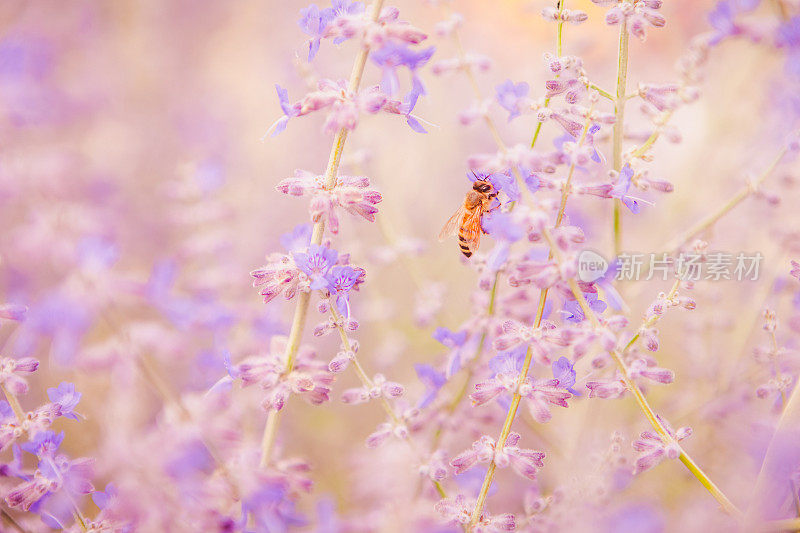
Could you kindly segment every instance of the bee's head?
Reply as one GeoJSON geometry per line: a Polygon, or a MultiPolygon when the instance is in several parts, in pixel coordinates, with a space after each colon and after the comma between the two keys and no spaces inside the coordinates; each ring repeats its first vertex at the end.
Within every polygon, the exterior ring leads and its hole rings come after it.
{"type": "Polygon", "coordinates": [[[473,189],[478,192],[491,195],[495,192],[492,184],[488,181],[478,179],[473,184],[473,189]]]}

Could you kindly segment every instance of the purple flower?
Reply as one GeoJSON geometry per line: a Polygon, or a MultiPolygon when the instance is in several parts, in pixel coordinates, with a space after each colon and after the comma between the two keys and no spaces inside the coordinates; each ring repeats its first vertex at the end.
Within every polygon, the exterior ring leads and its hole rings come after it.
{"type": "Polygon", "coordinates": [[[553,376],[558,382],[558,387],[562,387],[575,396],[579,396],[581,394],[573,388],[576,382],[576,373],[571,362],[566,357],[562,357],[552,363],[552,370],[553,376]]]}
{"type": "MultiPolygon", "coordinates": [[[[299,287],[300,281],[300,272],[295,263],[289,255],[278,253],[274,253],[267,256],[268,263],[260,268],[253,271],[249,274],[254,278],[253,287],[261,287],[260,293],[264,298],[265,303],[269,302],[282,293],[284,294],[287,300],[293,298],[299,287]]],[[[302,248],[307,249],[307,245],[302,248]]]]}
{"type": "Polygon", "coordinates": [[[111,501],[119,497],[119,491],[113,483],[108,483],[104,491],[97,491],[92,494],[92,500],[101,511],[110,505],[111,501]]]}
{"type": "MultiPolygon", "coordinates": [[[[231,364],[229,358],[225,365],[230,378],[241,383],[243,387],[259,385],[265,396],[261,405],[266,411],[282,409],[291,394],[300,394],[312,404],[317,405],[329,400],[330,387],[335,377],[329,372],[327,364],[318,359],[315,352],[304,346],[300,348],[292,372],[284,373],[287,337],[275,336],[270,341],[269,354],[248,357],[237,364],[231,364]]],[[[223,378],[225,382],[229,379],[223,378]]]]}
{"type": "Polygon", "coordinates": [[[290,105],[286,91],[278,87],[279,98],[284,115],[271,126],[265,135],[275,135],[284,130],[289,119],[293,117],[307,115],[327,108],[328,112],[324,126],[325,132],[332,133],[341,129],[354,130],[358,123],[361,113],[375,114],[382,112],[404,116],[411,128],[420,133],[425,133],[419,118],[411,114],[422,91],[421,84],[416,84],[402,102],[391,97],[377,86],[371,87],[356,93],[348,90],[345,80],[336,81],[328,79],[323,79],[318,82],[316,90],[308,93],[298,102],[290,105]]]}
{"type": "Polygon", "coordinates": [[[620,199],[622,202],[632,213],[636,214],[640,212],[639,199],[628,195],[628,192],[632,183],[633,171],[629,164],[626,164],[619,173],[619,180],[610,193],[612,197],[620,199]]]}
{"type": "Polygon", "coordinates": [[[406,122],[411,129],[418,133],[427,133],[427,132],[421,123],[419,117],[411,114],[416,105],[416,104],[421,93],[421,87],[419,88],[413,88],[406,96],[403,103],[399,108],[399,114],[403,114],[406,118],[406,122]]]}
{"type": "Polygon", "coordinates": [[[63,416],[78,421],[79,417],[74,411],[82,396],[80,392],[76,392],[74,384],[66,382],[61,382],[57,388],[48,388],[47,393],[49,400],[58,408],[57,412],[57,416],[63,416]]]}
{"type": "Polygon", "coordinates": [[[427,63],[435,51],[434,46],[423,50],[415,50],[404,44],[389,41],[376,51],[371,54],[372,61],[382,69],[381,89],[389,95],[395,95],[399,90],[399,82],[396,70],[401,66],[407,67],[412,75],[413,91],[418,94],[425,94],[424,87],[418,77],[416,71],[427,63]]]}
{"type": "Polygon", "coordinates": [[[52,458],[47,457],[39,462],[37,475],[33,478],[41,477],[49,483],[48,494],[40,499],[30,507],[32,511],[42,515],[43,520],[49,521],[50,525],[57,524],[67,524],[72,517],[74,509],[74,502],[84,495],[92,492],[94,488],[91,482],[93,475],[93,460],[86,458],[71,460],[62,454],[52,458]]]}
{"type": "MultiPolygon", "coordinates": [[[[512,201],[516,201],[520,199],[520,193],[517,181],[509,170],[506,172],[496,172],[483,177],[480,179],[488,180],[493,185],[497,192],[503,192],[512,201]]],[[[528,174],[521,167],[520,170],[523,175],[528,174]]]]}
{"type": "Polygon", "coordinates": [[[376,374],[373,378],[372,388],[368,388],[364,386],[356,388],[346,389],[342,394],[342,401],[347,404],[359,404],[376,398],[395,399],[400,397],[404,394],[405,390],[404,386],[399,383],[387,380],[385,376],[381,374],[376,374]]]}
{"type": "Polygon", "coordinates": [[[434,331],[432,337],[445,346],[451,349],[445,369],[445,374],[448,379],[460,370],[462,362],[462,350],[468,338],[468,334],[466,330],[455,332],[450,331],[446,328],[440,327],[434,331]]]}
{"type": "Polygon", "coordinates": [[[656,366],[655,361],[640,358],[631,362],[629,366],[629,370],[631,377],[636,378],[640,377],[654,381],[663,384],[668,384],[674,382],[674,371],[665,368],[656,366]]]}
{"type": "Polygon", "coordinates": [[[309,248],[308,253],[296,252],[292,254],[296,265],[302,271],[309,277],[311,282],[310,286],[311,290],[321,290],[329,287],[329,283],[326,276],[337,260],[338,256],[338,252],[325,246],[312,244],[309,248]]]}
{"type": "Polygon", "coordinates": [[[526,235],[526,231],[515,222],[512,214],[495,211],[483,217],[482,224],[484,230],[489,234],[496,239],[510,243],[518,241],[526,235]]]}
{"type": "Polygon", "coordinates": [[[415,364],[414,367],[419,380],[425,385],[425,393],[418,403],[417,407],[421,409],[427,407],[435,398],[438,392],[447,381],[445,374],[437,371],[433,366],[426,364],[415,364]]]}
{"type": "Polygon", "coordinates": [[[551,98],[563,94],[566,102],[573,105],[578,103],[587,92],[585,81],[578,77],[572,77],[567,79],[563,78],[557,78],[546,81],[545,86],[547,90],[546,98],[551,98]]]}
{"type": "Polygon", "coordinates": [[[614,278],[619,275],[620,269],[620,260],[616,257],[608,263],[608,266],[603,276],[595,280],[594,284],[602,288],[604,292],[604,296],[611,308],[617,311],[622,310],[625,304],[620,294],[614,286],[614,278]]]}
{"type": "Polygon", "coordinates": [[[354,268],[350,266],[334,266],[329,271],[325,277],[332,295],[335,295],[337,306],[340,312],[349,318],[350,314],[349,297],[349,291],[356,287],[363,282],[366,272],[360,268],[354,268]]]}
{"type": "Polygon", "coordinates": [[[535,479],[537,470],[544,467],[545,453],[521,448],[517,445],[520,439],[520,434],[511,431],[502,447],[498,448],[496,441],[485,435],[473,443],[471,448],[452,459],[450,463],[457,475],[462,473],[479,464],[493,461],[498,468],[503,468],[510,465],[517,473],[529,479],[535,479]]]}
{"type": "MultiPolygon", "coordinates": [[[[435,509],[449,524],[462,527],[470,521],[470,517],[474,506],[474,502],[468,501],[464,495],[460,494],[454,498],[442,499],[435,505],[435,509]]],[[[512,531],[516,529],[516,521],[513,514],[491,515],[485,510],[480,516],[477,524],[475,530],[484,533],[490,533],[505,531],[512,531]]]]}
{"type": "Polygon", "coordinates": [[[475,384],[475,391],[470,396],[474,405],[482,405],[497,398],[501,403],[505,403],[505,395],[499,398],[504,392],[516,390],[519,376],[528,349],[524,344],[516,348],[502,353],[492,358],[489,362],[489,366],[493,373],[491,378],[475,384]]]}
{"type": "Polygon", "coordinates": [[[590,390],[589,398],[601,398],[605,399],[610,398],[619,398],[626,392],[627,388],[626,384],[620,379],[609,380],[587,381],[586,388],[590,390]]]}
{"type": "Polygon", "coordinates": [[[332,8],[320,9],[317,5],[313,4],[306,8],[301,9],[298,24],[303,32],[311,37],[309,44],[308,62],[312,61],[319,49],[321,39],[328,24],[335,18],[336,14],[332,8]]]}
{"type": "Polygon", "coordinates": [[[374,206],[382,201],[382,196],[377,190],[370,188],[369,178],[361,176],[339,176],[334,187],[329,189],[324,186],[324,176],[314,174],[304,170],[296,169],[293,177],[282,180],[276,187],[277,191],[294,196],[310,195],[309,212],[312,221],[316,223],[324,219],[332,233],[338,233],[339,221],[336,208],[340,207],[352,215],[360,216],[373,223],[378,209],[374,206]]]}
{"type": "MultiPolygon", "coordinates": [[[[592,160],[598,163],[605,163],[605,158],[597,149],[594,144],[594,137],[601,128],[600,124],[592,124],[587,132],[583,145],[579,152],[586,152],[592,160]]],[[[565,134],[553,140],[553,144],[559,152],[564,152],[564,145],[569,142],[577,144],[579,138],[565,131],[565,134]]],[[[580,153],[575,162],[577,167],[582,167],[584,162],[580,160],[580,153]]]]}
{"type": "Polygon", "coordinates": [[[40,476],[19,484],[6,495],[5,500],[6,504],[11,508],[18,508],[24,511],[28,511],[32,506],[39,501],[49,493],[51,489],[51,485],[50,480],[42,476],[40,476]]]}
{"type": "Polygon", "coordinates": [[[336,266],[331,269],[326,277],[332,290],[346,295],[350,290],[362,283],[365,275],[365,271],[359,268],[355,268],[348,266],[336,266]]]}
{"type": "Polygon", "coordinates": [[[438,327],[433,334],[433,338],[445,346],[451,348],[455,348],[463,346],[467,340],[468,334],[467,330],[457,331],[459,332],[453,332],[448,329],[443,327],[438,327]]]}
{"type": "MultiPolygon", "coordinates": [[[[24,471],[24,467],[21,447],[16,444],[12,446],[12,459],[0,465],[0,477],[9,477],[7,478],[16,477],[24,479],[28,476],[24,471]]],[[[6,402],[1,402],[0,407],[3,404],[8,405],[6,402]]],[[[14,417],[12,410],[12,417],[14,417]]]]}
{"type": "Polygon", "coordinates": [[[529,91],[529,85],[524,82],[515,84],[509,79],[501,84],[496,86],[496,98],[500,106],[509,112],[508,122],[520,115],[521,111],[524,107],[525,102],[529,91]]]}
{"type": "MultiPolygon", "coordinates": [[[[645,40],[646,36],[646,27],[649,26],[659,28],[664,26],[666,21],[664,17],[656,11],[662,6],[662,0],[646,0],[640,1],[638,0],[633,3],[618,4],[611,8],[606,14],[605,20],[608,25],[616,25],[625,22],[627,31],[641,40],[645,40]]],[[[609,3],[607,0],[592,0],[594,3],[601,4],[609,3]]]]}
{"type": "Polygon", "coordinates": [[[332,8],[331,8],[336,16],[355,15],[362,13],[365,9],[364,3],[359,1],[349,0],[332,0],[332,8]]]}
{"type": "Polygon", "coordinates": [[[635,473],[640,473],[655,466],[665,459],[676,459],[680,456],[681,450],[678,442],[688,437],[693,433],[690,427],[681,427],[676,431],[663,419],[659,416],[659,420],[661,421],[668,433],[670,437],[662,437],[655,432],[649,430],[641,433],[639,439],[633,442],[633,447],[639,454],[636,463],[636,469],[635,473]]]}
{"type": "Polygon", "coordinates": [[[255,525],[254,531],[266,531],[285,532],[306,525],[306,519],[295,510],[293,501],[287,497],[286,489],[281,483],[271,480],[260,483],[255,489],[243,498],[242,507],[242,530],[248,520],[247,515],[251,515],[255,525]]]}
{"type": "Polygon", "coordinates": [[[502,333],[497,336],[492,344],[497,351],[505,351],[515,347],[520,350],[525,346],[529,345],[535,349],[537,353],[543,360],[550,361],[549,356],[553,346],[566,346],[561,331],[557,329],[553,323],[546,321],[538,328],[531,328],[512,320],[507,320],[502,325],[502,333]]]}
{"type": "Polygon", "coordinates": [[[284,113],[284,116],[279,119],[269,127],[268,134],[272,137],[278,135],[286,129],[289,119],[299,116],[301,112],[301,103],[290,104],[287,90],[275,84],[280,106],[284,113]]]}
{"type": "MultiPolygon", "coordinates": [[[[586,319],[584,312],[577,300],[567,300],[564,305],[564,311],[567,315],[566,320],[571,322],[578,323],[586,319]]],[[[606,303],[598,298],[597,293],[592,292],[588,293],[584,293],[585,298],[590,308],[598,314],[604,312],[607,307],[606,303]]]]}
{"type": "Polygon", "coordinates": [[[38,369],[39,363],[37,360],[31,357],[20,358],[22,359],[4,358],[0,361],[0,383],[12,393],[18,395],[27,393],[28,389],[28,385],[26,379],[16,374],[19,373],[32,373],[38,369]]]}
{"type": "Polygon", "coordinates": [[[56,293],[45,296],[45,299],[32,306],[25,321],[21,324],[20,333],[15,342],[15,348],[19,354],[28,354],[33,352],[37,344],[44,337],[52,338],[51,355],[54,361],[60,364],[67,364],[71,362],[77,351],[85,334],[91,325],[92,315],[86,301],[56,293]]]}
{"type": "Polygon", "coordinates": [[[63,431],[58,434],[52,431],[40,431],[30,441],[21,445],[21,449],[40,457],[54,457],[60,445],[63,441],[65,435],[63,431]]]}
{"type": "Polygon", "coordinates": [[[493,378],[500,374],[504,374],[515,378],[521,371],[527,350],[527,348],[524,344],[513,349],[502,352],[494,357],[489,362],[489,367],[493,373],[493,378]]]}

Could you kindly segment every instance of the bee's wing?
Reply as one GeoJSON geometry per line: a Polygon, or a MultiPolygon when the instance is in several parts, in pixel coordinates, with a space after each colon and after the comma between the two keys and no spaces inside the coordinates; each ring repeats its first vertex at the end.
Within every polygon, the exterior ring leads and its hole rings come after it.
{"type": "Polygon", "coordinates": [[[456,234],[458,231],[466,211],[462,205],[450,218],[439,233],[439,241],[444,241],[448,237],[456,234]]]}
{"type": "Polygon", "coordinates": [[[463,223],[461,233],[465,239],[471,251],[476,252],[480,244],[482,229],[481,222],[483,211],[482,206],[479,205],[478,207],[468,214],[463,223]]]}

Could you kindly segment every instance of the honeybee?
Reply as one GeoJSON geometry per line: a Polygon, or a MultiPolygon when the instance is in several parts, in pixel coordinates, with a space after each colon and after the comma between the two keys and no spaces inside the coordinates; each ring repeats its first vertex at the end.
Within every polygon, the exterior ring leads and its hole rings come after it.
{"type": "Polygon", "coordinates": [[[492,201],[499,194],[489,180],[479,179],[476,175],[477,180],[473,183],[472,190],[467,193],[462,206],[453,214],[444,226],[439,235],[439,240],[442,241],[451,235],[458,234],[459,246],[462,253],[468,258],[479,248],[481,234],[484,233],[481,223],[483,214],[490,210],[492,201]]]}

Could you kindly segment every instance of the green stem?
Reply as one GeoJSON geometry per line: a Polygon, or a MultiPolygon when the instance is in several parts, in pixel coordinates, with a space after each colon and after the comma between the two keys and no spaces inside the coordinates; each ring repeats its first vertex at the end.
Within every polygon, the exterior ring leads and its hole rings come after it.
{"type": "MultiPolygon", "coordinates": [[[[297,297],[297,302],[285,354],[285,375],[292,371],[295,358],[298,352],[305,325],[310,298],[310,293],[301,292],[297,297]]],[[[335,187],[342,154],[348,133],[347,128],[342,128],[336,133],[325,173],[324,188],[329,189],[335,187]]],[[[279,413],[273,409],[268,415],[262,440],[262,450],[260,463],[262,467],[269,463],[277,429],[279,413]]],[[[355,93],[359,88],[370,49],[367,45],[363,45],[356,57],[352,70],[348,86],[349,92],[355,93]]],[[[311,244],[319,245],[322,241],[325,227],[324,220],[317,221],[313,228],[311,244]]],[[[373,22],[378,19],[384,0],[375,0],[371,7],[370,17],[373,22]]]]}
{"type": "MultiPolygon", "coordinates": [[[[680,446],[656,415],[643,393],[632,377],[623,359],[624,352],[614,349],[610,354],[620,373],[628,391],[632,393],[637,403],[647,419],[665,444],[674,444],[680,451],[679,459],[712,495],[726,512],[738,519],[742,518],[742,513],[680,446]]],[[[603,326],[587,302],[583,293],[575,279],[568,279],[570,289],[582,310],[595,330],[600,330],[603,326]]],[[[543,236],[555,253],[556,260],[559,265],[563,264],[563,259],[553,240],[550,230],[545,229],[543,236]]],[[[677,281],[669,293],[674,296],[678,286],[677,281]]],[[[625,349],[630,348],[638,337],[638,335],[628,343],[625,349]]]]}
{"type": "Polygon", "coordinates": [[[686,231],[673,239],[662,248],[671,252],[675,251],[690,240],[715,224],[721,218],[755,192],[771,174],[779,164],[788,151],[788,146],[784,145],[775,158],[753,183],[746,185],[736,193],[724,204],[718,209],[708,215],[686,231]]]}
{"type": "Polygon", "coordinates": [[[612,101],[613,102],[615,102],[615,97],[595,84],[591,83],[587,86],[596,91],[602,96],[612,101]]]}
{"type": "MultiPolygon", "coordinates": [[[[336,309],[336,302],[328,300],[330,315],[340,336],[343,348],[347,352],[353,352],[352,348],[352,344],[346,331],[342,325],[342,317],[336,309]]],[[[355,353],[352,359],[353,366],[357,375],[363,386],[369,390],[373,389],[375,385],[373,381],[366,372],[355,353]]],[[[382,394],[379,399],[379,403],[390,419],[395,426],[401,425],[402,421],[386,398],[382,394]]],[[[431,480],[440,497],[445,498],[446,494],[443,487],[439,481],[431,480]]],[[[416,455],[420,458],[422,457],[414,443],[409,437],[405,441],[416,455]]]]}
{"type": "MultiPolygon", "coordinates": [[[[496,465],[493,459],[489,466],[480,491],[467,529],[471,530],[478,522],[482,513],[496,469],[496,465]]],[[[500,434],[494,446],[501,451],[510,433],[521,399],[520,393],[515,391],[500,434]]],[[[575,162],[570,167],[567,178],[565,182],[560,205],[556,218],[555,227],[559,227],[562,221],[570,188],[570,182],[575,169],[575,162]]],[[[517,389],[525,382],[532,360],[533,352],[530,344],[527,349],[524,361],[518,378],[517,389]]],[[[541,291],[533,327],[540,328],[549,289],[545,288],[541,291]]],[[[578,142],[579,148],[584,144],[591,121],[591,112],[589,112],[582,134],[578,142]]],[[[551,259],[556,251],[551,241],[549,255],[551,259]]]]}
{"type": "MultiPolygon", "coordinates": [[[[624,115],[628,62],[628,49],[629,37],[626,20],[622,20],[620,27],[616,97],[615,102],[615,122],[613,128],[613,169],[617,172],[621,171],[624,127],[624,115]]],[[[617,198],[614,202],[613,223],[614,247],[614,256],[619,255],[622,249],[621,201],[617,198]]]]}
{"type": "MultiPolygon", "coordinates": [[[[560,19],[561,15],[563,12],[565,0],[560,0],[558,3],[558,7],[559,21],[557,25],[557,32],[556,55],[560,58],[563,54],[563,29],[564,23],[560,19]]],[[[543,123],[539,122],[536,126],[531,144],[531,149],[535,146],[539,136],[543,123]]],[[[544,100],[544,108],[548,108],[550,103],[550,99],[549,97],[544,100]]]]}
{"type": "MultiPolygon", "coordinates": [[[[536,127],[534,133],[531,144],[531,149],[536,145],[540,132],[542,128],[543,122],[538,122],[536,127]]],[[[550,98],[545,98],[544,104],[543,108],[548,108],[550,103],[550,98]]]]}

